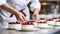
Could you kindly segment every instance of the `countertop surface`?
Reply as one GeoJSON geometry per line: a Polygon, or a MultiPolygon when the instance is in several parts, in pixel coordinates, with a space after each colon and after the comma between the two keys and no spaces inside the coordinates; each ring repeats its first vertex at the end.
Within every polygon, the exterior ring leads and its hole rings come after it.
{"type": "MultiPolygon", "coordinates": [[[[48,34],[46,33],[50,34],[51,32],[56,32],[55,27],[57,26],[53,27],[55,28],[51,28],[45,29],[46,28],[37,30],[31,31],[26,31],[14,30],[9,30],[0,28],[0,34],[48,34]],[[55,30],[55,31],[54,31],[54,30],[55,30]]],[[[59,25],[59,27],[60,27],[60,26],[59,25]]],[[[59,30],[60,32],[60,29],[59,30]]],[[[58,31],[58,30],[57,29],[57,31],[58,31]]],[[[60,34],[60,33],[59,32],[59,34],[60,34]]]]}
{"type": "Polygon", "coordinates": [[[12,30],[0,29],[0,34],[46,34],[51,30],[49,29],[42,29],[35,31],[37,30],[33,31],[27,31],[29,32],[25,31],[21,31],[17,30],[12,30]]]}

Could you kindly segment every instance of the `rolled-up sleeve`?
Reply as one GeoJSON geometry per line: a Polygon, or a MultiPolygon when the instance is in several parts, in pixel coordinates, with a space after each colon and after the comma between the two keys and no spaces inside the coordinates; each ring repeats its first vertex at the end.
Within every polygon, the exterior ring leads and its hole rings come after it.
{"type": "Polygon", "coordinates": [[[6,0],[0,0],[0,6],[4,4],[5,2],[6,4],[6,0]]]}
{"type": "Polygon", "coordinates": [[[31,11],[34,11],[32,10],[36,8],[40,9],[41,8],[41,4],[40,4],[39,0],[31,0],[31,4],[30,7],[31,11]]]}

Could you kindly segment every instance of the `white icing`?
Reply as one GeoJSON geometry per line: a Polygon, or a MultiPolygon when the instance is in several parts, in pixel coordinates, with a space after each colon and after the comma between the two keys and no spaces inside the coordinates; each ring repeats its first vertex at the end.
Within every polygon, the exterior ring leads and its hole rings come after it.
{"type": "Polygon", "coordinates": [[[22,25],[22,30],[33,30],[34,29],[34,25],[22,25]]]}
{"type": "Polygon", "coordinates": [[[48,24],[54,25],[55,22],[53,21],[47,21],[48,24]]]}
{"type": "Polygon", "coordinates": [[[15,24],[15,29],[17,30],[21,30],[21,24],[15,24]]]}
{"type": "Polygon", "coordinates": [[[60,22],[56,22],[55,25],[60,25],[60,22]]]}
{"type": "Polygon", "coordinates": [[[37,26],[40,27],[48,27],[48,24],[39,24],[38,22],[37,26]]]}

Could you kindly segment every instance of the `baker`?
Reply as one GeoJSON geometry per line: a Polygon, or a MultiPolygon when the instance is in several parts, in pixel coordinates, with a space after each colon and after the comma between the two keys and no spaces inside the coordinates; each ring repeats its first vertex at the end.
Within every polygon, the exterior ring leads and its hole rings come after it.
{"type": "Polygon", "coordinates": [[[39,1],[40,0],[8,0],[9,3],[10,1],[11,6],[12,4],[14,8],[21,12],[25,13],[24,15],[25,15],[27,20],[30,20],[30,17],[29,8],[26,6],[31,2],[30,8],[32,12],[33,11],[34,12],[32,16],[35,17],[36,21],[40,20],[39,19],[39,13],[41,5],[39,1]],[[21,11],[21,10],[22,10],[23,11],[21,11]]]}
{"type": "Polygon", "coordinates": [[[7,28],[9,26],[5,25],[7,24],[3,22],[7,22],[6,21],[8,22],[10,20],[8,16],[6,15],[10,15],[7,13],[9,12],[15,15],[18,21],[19,18],[21,22],[25,22],[25,20],[23,19],[25,19],[24,15],[20,12],[19,12],[15,9],[9,6],[6,2],[6,0],[0,0],[0,19],[0,23],[4,23],[5,24],[1,24],[5,27],[2,28],[7,28]],[[5,10],[7,11],[5,12],[6,11],[1,11],[2,9],[5,10]]]}

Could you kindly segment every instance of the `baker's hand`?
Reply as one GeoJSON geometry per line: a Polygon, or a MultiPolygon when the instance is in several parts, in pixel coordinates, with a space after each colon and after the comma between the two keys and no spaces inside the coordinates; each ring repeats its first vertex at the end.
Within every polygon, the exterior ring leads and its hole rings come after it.
{"type": "Polygon", "coordinates": [[[18,21],[25,22],[25,17],[22,13],[8,5],[9,4],[5,3],[4,4],[0,6],[0,8],[5,10],[15,15],[18,21]]]}
{"type": "Polygon", "coordinates": [[[32,15],[33,19],[34,19],[38,22],[40,19],[39,14],[37,13],[33,13],[33,17],[32,15]]]}
{"type": "Polygon", "coordinates": [[[25,22],[26,20],[24,15],[20,12],[19,13],[17,17],[17,20],[21,22],[25,22]]]}

